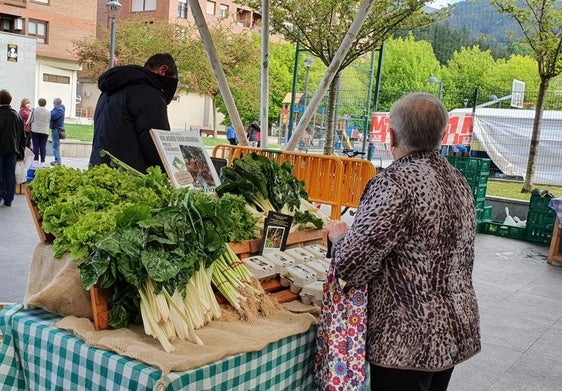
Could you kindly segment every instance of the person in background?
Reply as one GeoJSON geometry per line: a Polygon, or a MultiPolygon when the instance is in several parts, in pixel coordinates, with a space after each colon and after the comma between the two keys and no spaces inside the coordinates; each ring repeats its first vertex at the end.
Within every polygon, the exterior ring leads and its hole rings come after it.
{"type": "Polygon", "coordinates": [[[238,143],[237,135],[234,126],[231,124],[229,124],[226,129],[226,133],[227,139],[231,145],[237,145],[238,143]]]}
{"type": "Polygon", "coordinates": [[[261,143],[261,127],[259,121],[255,121],[249,126],[248,130],[247,135],[250,146],[259,147],[260,147],[261,143]]]}
{"type": "Polygon", "coordinates": [[[7,90],[1,90],[0,93],[0,196],[3,201],[5,206],[11,206],[15,194],[16,178],[15,174],[17,161],[23,160],[25,151],[25,139],[24,124],[22,118],[11,106],[12,96],[7,90]]]}
{"type": "Polygon", "coordinates": [[[90,165],[110,164],[110,156],[101,156],[100,153],[103,149],[123,162],[141,172],[145,173],[148,167],[159,165],[164,172],[164,167],[150,134],[150,129],[170,130],[170,126],[167,112],[167,106],[172,100],[176,92],[178,81],[178,71],[175,61],[171,55],[159,53],[152,56],[147,60],[143,67],[136,65],[117,66],[106,71],[98,80],[98,86],[102,92],[97,103],[94,115],[94,132],[92,150],[89,161],[90,165]]]}
{"type": "Polygon", "coordinates": [[[476,224],[474,201],[466,179],[438,153],[449,113],[439,100],[427,93],[412,93],[397,101],[389,112],[390,139],[394,162],[367,183],[351,227],[339,220],[328,227],[336,276],[351,286],[368,285],[366,358],[370,364],[371,390],[382,391],[446,391],[454,366],[477,354],[481,350],[478,307],[472,281],[476,224]]]}
{"type": "Polygon", "coordinates": [[[51,111],[50,123],[52,143],[53,152],[55,161],[51,162],[53,166],[61,164],[60,145],[59,130],[64,128],[65,107],[62,103],[62,99],[56,97],[53,101],[53,108],[51,111]]]}
{"type": "Polygon", "coordinates": [[[33,119],[32,123],[31,134],[34,156],[34,167],[44,167],[46,156],[46,149],[49,133],[51,116],[51,112],[46,107],[46,99],[40,98],[38,101],[38,107],[35,108],[33,112],[33,119]]]}
{"type": "Polygon", "coordinates": [[[27,98],[23,98],[20,103],[19,114],[23,121],[24,125],[24,129],[26,137],[26,147],[31,147],[31,137],[30,133],[31,129],[32,113],[33,111],[31,101],[27,98]]]}

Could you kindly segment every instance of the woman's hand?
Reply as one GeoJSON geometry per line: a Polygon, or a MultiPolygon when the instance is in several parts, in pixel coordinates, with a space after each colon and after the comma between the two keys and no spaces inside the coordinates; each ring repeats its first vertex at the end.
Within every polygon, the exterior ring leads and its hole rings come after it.
{"type": "Polygon", "coordinates": [[[342,221],[334,221],[328,225],[327,230],[328,234],[328,238],[331,242],[335,242],[337,238],[346,233],[349,229],[349,228],[348,224],[342,221]]]}

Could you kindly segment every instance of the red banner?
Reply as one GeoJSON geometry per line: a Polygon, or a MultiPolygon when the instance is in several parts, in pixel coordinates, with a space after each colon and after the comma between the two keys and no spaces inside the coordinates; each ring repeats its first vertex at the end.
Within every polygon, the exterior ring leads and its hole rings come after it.
{"type": "MultiPolygon", "coordinates": [[[[449,119],[442,142],[442,145],[469,145],[471,141],[473,125],[472,120],[472,114],[452,114],[449,119]]],[[[382,143],[390,143],[389,123],[388,114],[387,112],[383,113],[373,113],[369,142],[377,144],[382,143]]]]}

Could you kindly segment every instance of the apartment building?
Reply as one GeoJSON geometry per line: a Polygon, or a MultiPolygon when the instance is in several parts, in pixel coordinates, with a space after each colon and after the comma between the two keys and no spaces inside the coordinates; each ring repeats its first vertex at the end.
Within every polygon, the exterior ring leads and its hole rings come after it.
{"type": "Polygon", "coordinates": [[[46,98],[49,106],[55,97],[60,97],[65,105],[67,117],[74,117],[76,113],[77,94],[78,72],[81,68],[72,53],[73,41],[96,33],[97,4],[92,0],[79,1],[71,0],[0,0],[0,88],[8,88],[14,97],[13,106],[19,107],[19,101],[24,97],[28,97],[36,103],[40,97],[46,98]]]}

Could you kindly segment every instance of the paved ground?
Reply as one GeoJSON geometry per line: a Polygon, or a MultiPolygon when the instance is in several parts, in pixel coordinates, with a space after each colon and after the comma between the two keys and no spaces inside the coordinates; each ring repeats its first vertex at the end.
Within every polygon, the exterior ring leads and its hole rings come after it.
{"type": "MultiPolygon", "coordinates": [[[[480,306],[483,349],[481,353],[455,369],[449,390],[457,391],[558,391],[562,388],[562,268],[545,263],[548,247],[527,242],[480,234],[477,238],[474,280],[480,306]]],[[[21,302],[25,294],[29,269],[33,252],[39,240],[24,195],[17,195],[11,207],[0,206],[0,230],[2,234],[0,244],[0,302],[21,302]]],[[[86,164],[83,159],[63,158],[63,164],[84,168],[86,164]]]]}

